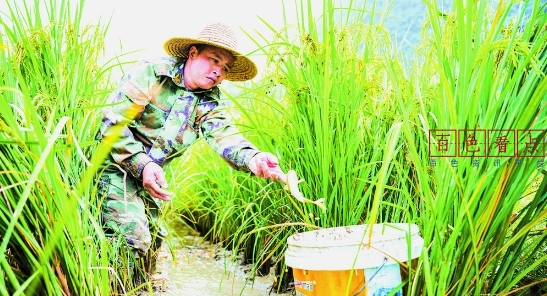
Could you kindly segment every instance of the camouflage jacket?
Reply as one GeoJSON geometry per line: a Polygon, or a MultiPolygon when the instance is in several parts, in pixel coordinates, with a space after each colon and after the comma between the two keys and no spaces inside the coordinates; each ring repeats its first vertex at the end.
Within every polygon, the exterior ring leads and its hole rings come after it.
{"type": "Polygon", "coordinates": [[[212,148],[235,169],[248,171],[247,162],[260,151],[241,135],[227,116],[224,103],[220,98],[220,91],[218,87],[203,91],[190,91],[184,87],[183,71],[184,60],[174,57],[168,57],[152,61],[142,61],[130,68],[108,99],[108,106],[104,108],[102,122],[98,136],[99,141],[111,135],[116,139],[105,164],[116,163],[136,178],[140,179],[144,166],[152,160],[163,167],[175,157],[181,155],[188,146],[195,142],[199,137],[203,137],[212,148]],[[121,125],[123,129],[114,136],[114,125],[121,125]]]}

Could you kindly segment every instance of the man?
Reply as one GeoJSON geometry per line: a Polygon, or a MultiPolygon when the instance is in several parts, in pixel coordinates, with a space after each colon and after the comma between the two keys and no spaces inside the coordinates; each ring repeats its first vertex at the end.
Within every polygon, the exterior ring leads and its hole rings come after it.
{"type": "Polygon", "coordinates": [[[99,193],[102,201],[103,222],[110,231],[123,235],[136,258],[141,258],[147,254],[156,239],[160,242],[166,234],[157,222],[161,202],[170,200],[172,194],[168,191],[164,168],[172,159],[181,155],[187,147],[201,137],[234,169],[252,172],[255,176],[276,180],[284,175],[279,167],[277,158],[270,153],[260,151],[240,134],[227,117],[222,105],[218,85],[225,79],[232,81],[246,81],[256,76],[257,69],[254,63],[236,50],[236,39],[232,30],[227,26],[217,23],[205,27],[197,38],[172,38],[165,42],[164,47],[169,56],[163,59],[139,62],[126,73],[117,88],[109,98],[109,106],[105,108],[98,139],[112,147],[100,172],[99,193]]]}

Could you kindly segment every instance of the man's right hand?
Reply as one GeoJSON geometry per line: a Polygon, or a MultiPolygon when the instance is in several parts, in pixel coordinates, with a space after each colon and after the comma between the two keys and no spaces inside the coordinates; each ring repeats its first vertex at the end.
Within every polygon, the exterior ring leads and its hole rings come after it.
{"type": "Polygon", "coordinates": [[[167,182],[165,177],[165,173],[161,167],[157,164],[153,162],[149,162],[143,169],[142,174],[143,183],[143,187],[149,192],[152,197],[167,201],[169,201],[172,193],[163,189],[163,188],[167,188],[167,182]]]}

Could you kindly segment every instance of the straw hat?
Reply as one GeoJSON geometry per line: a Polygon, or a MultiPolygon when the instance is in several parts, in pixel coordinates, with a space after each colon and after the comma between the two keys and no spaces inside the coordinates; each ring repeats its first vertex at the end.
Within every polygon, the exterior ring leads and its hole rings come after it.
{"type": "Polygon", "coordinates": [[[196,38],[178,37],[174,37],[168,40],[164,44],[164,49],[169,55],[187,58],[189,49],[192,45],[201,44],[205,44],[210,45],[224,49],[232,53],[236,60],[225,78],[231,81],[244,81],[249,80],[255,77],[257,73],[257,68],[254,62],[240,53],[236,49],[237,41],[233,30],[227,26],[219,23],[215,23],[205,27],[196,38]]]}

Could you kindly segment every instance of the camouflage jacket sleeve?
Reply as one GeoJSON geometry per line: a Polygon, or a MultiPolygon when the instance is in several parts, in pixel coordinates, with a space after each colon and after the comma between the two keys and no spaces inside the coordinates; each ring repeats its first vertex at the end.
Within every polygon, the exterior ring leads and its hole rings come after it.
{"type": "Polygon", "coordinates": [[[248,163],[253,156],[261,151],[239,133],[239,132],[229,117],[224,100],[220,100],[220,104],[200,120],[200,132],[209,145],[219,155],[233,168],[237,170],[248,171],[248,163]]]}
{"type": "Polygon", "coordinates": [[[116,140],[110,143],[112,146],[109,159],[120,166],[136,178],[140,179],[142,171],[145,165],[152,161],[145,151],[145,145],[151,146],[138,132],[135,128],[134,123],[142,114],[145,107],[150,102],[150,97],[157,85],[154,81],[156,77],[154,73],[154,68],[149,64],[145,62],[141,62],[133,67],[124,77],[116,89],[108,99],[108,103],[112,105],[104,109],[103,114],[102,125],[100,131],[101,139],[111,137],[116,140]],[[111,128],[116,125],[121,126],[121,131],[111,128]]]}

